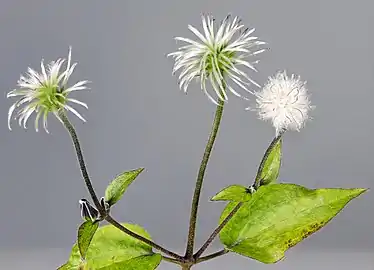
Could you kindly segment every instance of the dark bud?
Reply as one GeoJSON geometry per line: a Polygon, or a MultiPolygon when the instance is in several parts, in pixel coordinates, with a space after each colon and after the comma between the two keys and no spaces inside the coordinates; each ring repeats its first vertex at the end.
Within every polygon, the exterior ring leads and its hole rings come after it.
{"type": "Polygon", "coordinates": [[[252,194],[254,194],[257,190],[255,186],[253,185],[251,185],[248,189],[247,187],[247,191],[246,189],[247,193],[252,194]]]}
{"type": "Polygon", "coordinates": [[[106,202],[104,197],[103,196],[100,200],[100,204],[102,209],[104,209],[105,213],[108,214],[110,210],[110,206],[108,202],[106,202]]]}
{"type": "Polygon", "coordinates": [[[79,200],[81,215],[81,216],[83,219],[88,221],[89,220],[93,222],[95,222],[97,219],[98,221],[99,211],[90,204],[90,202],[85,199],[80,199],[82,200],[79,200]]]}

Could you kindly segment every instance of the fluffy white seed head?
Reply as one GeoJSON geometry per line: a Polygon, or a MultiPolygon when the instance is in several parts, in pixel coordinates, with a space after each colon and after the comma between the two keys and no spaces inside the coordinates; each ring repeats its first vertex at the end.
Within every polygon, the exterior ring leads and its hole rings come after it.
{"type": "Polygon", "coordinates": [[[242,70],[239,68],[244,67],[256,71],[254,65],[259,61],[252,59],[254,61],[248,61],[247,58],[251,58],[263,52],[265,49],[259,47],[266,43],[258,40],[258,38],[252,35],[255,29],[251,29],[245,28],[238,17],[227,16],[221,23],[217,29],[215,29],[215,20],[210,16],[202,16],[202,23],[203,31],[199,32],[196,28],[190,25],[188,27],[198,39],[197,41],[191,39],[180,37],[174,38],[178,41],[182,41],[188,44],[181,47],[175,52],[167,55],[175,58],[175,64],[173,70],[173,74],[180,70],[179,79],[179,87],[186,92],[191,81],[195,79],[199,79],[201,88],[211,101],[217,104],[217,99],[224,101],[228,101],[227,91],[228,91],[239,97],[246,98],[235,90],[233,84],[246,91],[252,94],[251,86],[260,86],[242,70]],[[214,91],[213,95],[208,92],[206,85],[206,81],[209,81],[214,91]]]}
{"type": "Polygon", "coordinates": [[[285,130],[294,130],[299,131],[304,125],[306,121],[311,118],[309,117],[310,110],[314,108],[311,104],[306,86],[306,82],[301,80],[299,76],[292,74],[289,78],[285,71],[283,72],[279,72],[273,77],[269,77],[268,81],[265,85],[262,90],[255,93],[257,105],[257,111],[260,119],[268,121],[271,121],[276,131],[276,135],[285,130]]]}
{"type": "Polygon", "coordinates": [[[11,129],[10,123],[14,112],[18,111],[14,119],[18,119],[19,125],[25,128],[29,117],[35,112],[36,114],[35,123],[35,130],[38,131],[39,119],[43,117],[43,127],[48,134],[47,123],[48,114],[52,112],[61,122],[61,120],[58,115],[58,110],[65,110],[70,111],[83,121],[85,120],[76,110],[67,104],[68,102],[77,104],[87,108],[86,104],[73,98],[68,97],[71,92],[87,89],[86,85],[89,81],[80,81],[69,87],[67,85],[69,79],[77,63],[71,64],[71,48],[69,48],[69,53],[65,70],[61,71],[62,66],[66,60],[61,58],[51,62],[45,67],[43,60],[41,62],[41,73],[29,68],[26,76],[21,75],[18,84],[19,88],[11,91],[7,95],[8,98],[15,97],[19,98],[10,108],[8,112],[8,127],[11,129]]]}

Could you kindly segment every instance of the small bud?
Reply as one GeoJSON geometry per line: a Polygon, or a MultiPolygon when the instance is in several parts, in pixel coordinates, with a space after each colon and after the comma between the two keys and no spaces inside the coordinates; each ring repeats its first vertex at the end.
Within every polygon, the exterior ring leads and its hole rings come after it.
{"type": "Polygon", "coordinates": [[[256,191],[256,187],[255,189],[254,185],[252,185],[248,188],[248,192],[251,194],[254,194],[256,191]]]}
{"type": "Polygon", "coordinates": [[[99,211],[95,208],[85,199],[84,199],[79,200],[79,201],[81,213],[81,217],[85,220],[89,220],[93,222],[95,222],[97,219],[98,221],[99,211]]]}
{"type": "Polygon", "coordinates": [[[102,208],[103,209],[104,209],[106,213],[109,213],[110,209],[110,204],[109,206],[108,202],[106,202],[104,197],[103,196],[100,200],[100,204],[102,208]]]}

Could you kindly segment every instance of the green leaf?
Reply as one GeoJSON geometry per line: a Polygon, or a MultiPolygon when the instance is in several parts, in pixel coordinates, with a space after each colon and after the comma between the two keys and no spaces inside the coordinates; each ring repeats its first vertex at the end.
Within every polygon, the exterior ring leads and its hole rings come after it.
{"type": "Polygon", "coordinates": [[[105,192],[105,201],[111,206],[113,205],[120,200],[122,196],[128,187],[144,169],[145,168],[141,168],[134,170],[126,172],[125,172],[119,175],[110,183],[105,192]]]}
{"type": "MultiPolygon", "coordinates": [[[[85,260],[82,260],[80,254],[79,249],[77,244],[74,245],[68,262],[59,268],[61,270],[109,270],[121,269],[144,270],[153,270],[157,267],[161,260],[161,255],[153,253],[151,246],[128,235],[111,225],[107,225],[99,228],[94,235],[91,242],[90,247],[87,251],[85,260]]],[[[129,224],[122,224],[128,229],[150,240],[149,234],[144,229],[137,225],[129,224]]]]}
{"type": "Polygon", "coordinates": [[[243,186],[239,185],[232,185],[225,188],[210,199],[213,201],[228,201],[241,202],[245,202],[250,200],[252,196],[249,189],[243,186]]]}
{"type": "Polygon", "coordinates": [[[163,257],[159,254],[153,254],[151,255],[146,255],[134,258],[124,262],[117,263],[108,267],[100,268],[100,270],[139,270],[156,269],[160,263],[163,257]]]}
{"type": "MultiPolygon", "coordinates": [[[[264,263],[275,263],[284,257],[284,252],[324,226],[345,207],[347,203],[367,190],[363,189],[322,189],[312,190],[293,184],[273,184],[260,187],[249,202],[245,202],[240,209],[228,223],[220,233],[220,239],[227,249],[242,255],[255,259],[264,263]]],[[[221,216],[220,223],[226,217],[237,204],[236,202],[230,202],[224,210],[221,216]]]]}
{"type": "Polygon", "coordinates": [[[69,268],[68,263],[67,263],[63,265],[58,268],[57,270],[68,270],[73,268],[69,268]]]}
{"type": "Polygon", "coordinates": [[[77,243],[78,241],[78,247],[82,258],[84,259],[86,255],[86,253],[88,249],[92,239],[99,225],[99,222],[86,221],[79,227],[78,232],[78,238],[77,243]]]}
{"type": "Polygon", "coordinates": [[[272,142],[265,153],[265,154],[260,165],[259,170],[256,177],[255,186],[257,187],[261,185],[267,185],[276,181],[278,177],[281,164],[282,148],[282,142],[281,137],[276,137],[272,142]]]}

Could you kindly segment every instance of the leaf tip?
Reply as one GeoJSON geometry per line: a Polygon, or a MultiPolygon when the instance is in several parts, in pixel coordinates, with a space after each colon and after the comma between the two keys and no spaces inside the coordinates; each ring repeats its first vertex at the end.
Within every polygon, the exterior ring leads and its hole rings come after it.
{"type": "Polygon", "coordinates": [[[368,191],[369,191],[369,188],[353,188],[355,189],[351,189],[352,193],[352,197],[355,198],[359,196],[368,191]]]}
{"type": "Polygon", "coordinates": [[[144,167],[140,167],[140,168],[134,170],[134,171],[139,173],[139,174],[145,170],[145,168],[144,167]]]}
{"type": "Polygon", "coordinates": [[[61,266],[56,269],[58,270],[67,270],[68,264],[68,263],[63,264],[65,265],[61,265],[61,266]]]}
{"type": "Polygon", "coordinates": [[[217,199],[217,195],[215,195],[209,199],[211,200],[209,201],[217,201],[220,199],[217,199]]]}
{"type": "Polygon", "coordinates": [[[134,174],[135,177],[139,176],[139,174],[140,174],[146,169],[144,167],[140,167],[140,168],[132,170],[133,171],[130,171],[128,172],[134,174]]]}

